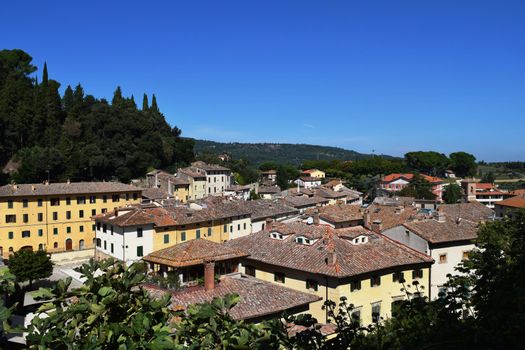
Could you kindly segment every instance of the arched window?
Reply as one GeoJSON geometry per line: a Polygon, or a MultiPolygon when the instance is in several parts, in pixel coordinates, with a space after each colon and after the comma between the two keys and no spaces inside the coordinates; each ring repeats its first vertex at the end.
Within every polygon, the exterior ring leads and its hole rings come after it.
{"type": "Polygon", "coordinates": [[[83,239],[82,239],[80,240],[79,241],[79,250],[81,250],[85,249],[85,244],[83,239]]]}
{"type": "Polygon", "coordinates": [[[53,246],[56,250],[58,247],[58,242],[54,242],[53,246]]]}
{"type": "Polygon", "coordinates": [[[9,247],[9,253],[13,253],[14,249],[13,251],[13,247],[9,247]]]}
{"type": "Polygon", "coordinates": [[[43,249],[43,244],[39,244],[38,249],[40,251],[44,250],[43,249]]]}
{"type": "Polygon", "coordinates": [[[73,250],[73,242],[71,238],[67,238],[69,239],[66,239],[65,243],[66,249],[66,251],[70,251],[73,250]]]}

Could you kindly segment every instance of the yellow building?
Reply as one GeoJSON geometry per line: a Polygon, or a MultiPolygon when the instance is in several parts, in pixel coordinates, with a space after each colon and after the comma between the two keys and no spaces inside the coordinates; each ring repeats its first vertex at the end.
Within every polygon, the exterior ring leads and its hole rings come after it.
{"type": "Polygon", "coordinates": [[[96,254],[98,258],[112,257],[129,263],[139,260],[144,256],[161,249],[196,239],[204,239],[219,243],[225,242],[233,237],[237,237],[251,233],[250,210],[235,203],[228,203],[205,206],[193,203],[189,205],[177,206],[160,206],[156,204],[128,207],[122,207],[115,211],[101,215],[95,216],[96,238],[96,254]]]}
{"type": "Polygon", "coordinates": [[[0,253],[4,258],[8,258],[9,254],[20,249],[41,249],[53,253],[67,251],[89,249],[94,247],[95,229],[90,217],[107,211],[125,204],[139,203],[141,199],[141,190],[136,187],[115,182],[86,182],[68,183],[18,184],[7,185],[0,187],[0,253]]]}
{"type": "Polygon", "coordinates": [[[155,189],[159,189],[159,193],[165,193],[164,198],[168,196],[173,198],[183,203],[191,199],[190,194],[190,181],[184,178],[178,177],[161,170],[154,170],[146,174],[146,183],[148,188],[155,189]]]}
{"type": "Polygon", "coordinates": [[[251,255],[242,260],[240,271],[265,281],[271,281],[299,291],[312,293],[323,299],[310,305],[310,312],[321,323],[327,322],[326,310],[321,309],[326,299],[339,303],[340,298],[344,296],[354,307],[355,316],[365,325],[391,316],[392,305],[399,301],[406,299],[406,294],[401,291],[404,283],[412,293],[420,291],[422,296],[428,297],[429,275],[429,268],[433,261],[430,257],[364,228],[359,226],[335,230],[328,226],[315,224],[310,225],[300,222],[285,224],[273,224],[269,229],[225,243],[229,247],[246,251],[251,255]],[[412,282],[417,282],[417,289],[412,282]]]}
{"type": "Polygon", "coordinates": [[[325,172],[317,169],[307,169],[309,170],[305,170],[302,172],[303,176],[307,176],[315,178],[324,179],[326,175],[325,172]]]}
{"type": "Polygon", "coordinates": [[[207,182],[206,178],[206,174],[194,171],[190,168],[185,168],[183,169],[179,169],[178,174],[177,172],[177,177],[181,179],[189,182],[188,195],[189,200],[203,199],[207,195],[206,190],[206,186],[207,182]]]}

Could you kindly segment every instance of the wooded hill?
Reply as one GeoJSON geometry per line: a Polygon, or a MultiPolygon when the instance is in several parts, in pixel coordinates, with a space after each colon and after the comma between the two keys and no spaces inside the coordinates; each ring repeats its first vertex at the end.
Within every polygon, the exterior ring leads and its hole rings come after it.
{"type": "Polygon", "coordinates": [[[79,83],[74,89],[69,85],[61,96],[59,92],[60,83],[48,77],[47,65],[43,66],[40,83],[35,77],[36,68],[32,63],[32,56],[21,50],[1,50],[0,55],[0,171],[0,183],[13,182],[41,182],[48,178],[52,181],[106,180],[117,179],[124,182],[144,175],[148,168],[173,168],[193,161],[193,140],[180,137],[181,130],[168,124],[159,109],[154,94],[150,104],[146,95],[141,109],[137,108],[134,97],[126,98],[118,86],[111,102],[86,94],[79,83]]]}
{"type": "Polygon", "coordinates": [[[372,155],[357,152],[336,147],[302,144],[272,143],[222,143],[213,141],[201,140],[195,140],[195,150],[196,154],[209,153],[217,154],[226,153],[230,154],[233,159],[245,159],[255,166],[267,162],[274,162],[280,164],[290,164],[298,166],[306,161],[313,160],[356,160],[370,157],[372,155]]]}

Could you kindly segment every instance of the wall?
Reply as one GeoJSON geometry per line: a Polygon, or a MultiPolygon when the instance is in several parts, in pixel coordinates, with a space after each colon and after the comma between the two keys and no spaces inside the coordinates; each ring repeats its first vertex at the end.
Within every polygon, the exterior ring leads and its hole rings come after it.
{"type": "Polygon", "coordinates": [[[84,242],[83,249],[93,249],[95,234],[94,224],[91,220],[91,215],[100,214],[104,210],[111,210],[115,207],[133,203],[139,203],[141,199],[140,191],[127,193],[85,194],[79,194],[21,197],[4,198],[0,199],[0,245],[3,257],[8,259],[10,247],[15,251],[23,247],[30,246],[34,250],[41,248],[53,253],[66,251],[66,240],[72,240],[72,250],[80,250],[80,241],[84,242]],[[6,215],[16,215],[16,223],[6,223],[6,215]],[[59,205],[51,206],[50,198],[56,198],[60,200],[59,205]],[[77,197],[85,197],[85,204],[77,203],[77,197]],[[8,199],[13,199],[13,209],[8,209],[8,199]],[[118,202],[111,201],[113,194],[120,196],[118,202]],[[30,231],[30,237],[22,237],[22,231],[30,231]],[[28,223],[23,223],[23,214],[28,214],[28,223]],[[28,200],[27,208],[23,208],[23,198],[28,200]],[[90,196],[94,196],[94,203],[90,203],[90,196]],[[42,214],[42,221],[38,221],[38,214],[42,214]],[[57,220],[53,220],[53,213],[57,214],[57,220]],[[13,232],[12,239],[9,238],[9,232],[13,232]],[[39,206],[38,198],[42,200],[41,206],[39,206]],[[70,219],[67,219],[67,212],[70,212],[70,219]],[[68,205],[66,198],[70,199],[68,205]],[[132,195],[136,194],[136,200],[132,195]]]}
{"type": "Polygon", "coordinates": [[[419,251],[425,254],[430,254],[430,250],[428,244],[428,242],[405,227],[400,225],[386,230],[381,233],[386,236],[410,247],[419,251]]]}
{"type": "Polygon", "coordinates": [[[439,288],[448,281],[447,274],[458,274],[455,268],[463,259],[463,253],[468,252],[474,249],[475,245],[471,243],[465,243],[452,246],[439,247],[437,248],[431,247],[431,256],[435,261],[431,269],[431,298],[434,299],[438,298],[439,288]],[[446,262],[442,263],[440,261],[440,255],[446,254],[446,262]]]}

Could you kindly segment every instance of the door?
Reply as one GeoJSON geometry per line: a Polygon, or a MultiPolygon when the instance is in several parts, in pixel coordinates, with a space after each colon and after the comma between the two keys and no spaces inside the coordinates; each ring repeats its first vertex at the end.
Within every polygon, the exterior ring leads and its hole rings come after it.
{"type": "Polygon", "coordinates": [[[84,241],[82,238],[79,242],[79,250],[83,250],[85,247],[84,241]]]}
{"type": "Polygon", "coordinates": [[[70,251],[73,250],[72,241],[72,239],[68,238],[66,241],[66,251],[70,251]]]}

